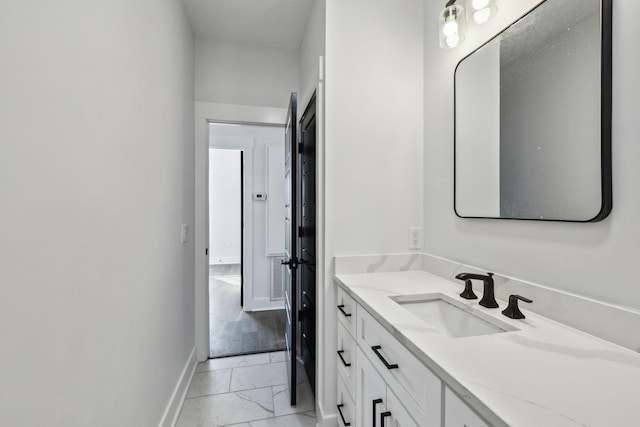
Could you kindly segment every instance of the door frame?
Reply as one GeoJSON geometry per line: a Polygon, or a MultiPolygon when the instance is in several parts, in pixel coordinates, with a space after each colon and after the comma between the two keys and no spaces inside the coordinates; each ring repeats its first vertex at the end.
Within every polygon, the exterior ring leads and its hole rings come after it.
{"type": "MultiPolygon", "coordinates": [[[[209,293],[208,286],[209,266],[208,262],[209,230],[208,220],[209,216],[208,200],[209,196],[208,173],[209,126],[209,122],[261,125],[274,125],[283,126],[287,110],[283,108],[259,107],[202,102],[195,102],[194,107],[195,124],[194,153],[194,171],[195,201],[194,224],[193,231],[195,250],[194,275],[194,343],[196,347],[197,361],[202,362],[209,358],[209,293]]],[[[249,265],[242,259],[245,268],[249,265]]],[[[245,212],[250,210],[245,206],[245,212]]],[[[247,280],[246,273],[243,279],[247,280]]],[[[250,195],[245,186],[246,193],[250,195]]]]}

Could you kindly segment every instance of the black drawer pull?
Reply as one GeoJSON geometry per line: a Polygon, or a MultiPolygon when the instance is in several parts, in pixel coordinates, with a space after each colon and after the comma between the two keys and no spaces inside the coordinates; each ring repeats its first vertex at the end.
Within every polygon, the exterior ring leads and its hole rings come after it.
{"type": "Polygon", "coordinates": [[[380,421],[381,427],[383,427],[385,426],[385,418],[391,416],[391,412],[387,411],[382,413],[381,414],[381,419],[380,417],[381,423],[380,421]]]}
{"type": "Polygon", "coordinates": [[[337,307],[342,313],[345,317],[350,317],[353,315],[350,313],[348,313],[344,311],[344,309],[345,305],[343,304],[339,305],[337,307]]]}
{"type": "Polygon", "coordinates": [[[347,367],[351,366],[351,363],[346,362],[342,355],[343,352],[344,354],[344,350],[338,350],[337,353],[338,355],[345,367],[347,367]]]}
{"type": "Polygon", "coordinates": [[[381,399],[376,399],[372,401],[373,410],[372,419],[373,427],[376,427],[376,408],[377,404],[381,403],[384,401],[381,399]]]}
{"type": "Polygon", "coordinates": [[[376,346],[372,346],[371,348],[378,357],[389,370],[398,368],[398,364],[389,364],[387,361],[378,350],[380,350],[382,346],[378,345],[376,346]]]}
{"type": "Polygon", "coordinates": [[[343,423],[345,427],[347,427],[351,425],[351,423],[346,421],[342,412],[341,408],[344,407],[344,404],[338,404],[337,407],[339,413],[343,423]]]}

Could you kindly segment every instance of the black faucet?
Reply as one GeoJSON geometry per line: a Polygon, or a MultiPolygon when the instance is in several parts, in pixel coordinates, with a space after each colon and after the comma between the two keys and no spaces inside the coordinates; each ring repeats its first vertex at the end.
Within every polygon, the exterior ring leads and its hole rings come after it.
{"type": "Polygon", "coordinates": [[[483,280],[484,287],[483,292],[483,296],[479,303],[481,305],[488,308],[497,308],[499,306],[495,299],[494,292],[494,288],[493,273],[488,272],[486,275],[469,273],[461,273],[455,276],[457,279],[464,280],[466,285],[465,290],[461,295],[464,298],[469,299],[473,299],[473,297],[469,298],[473,294],[471,289],[471,295],[469,293],[469,283],[468,281],[472,279],[483,280]]]}

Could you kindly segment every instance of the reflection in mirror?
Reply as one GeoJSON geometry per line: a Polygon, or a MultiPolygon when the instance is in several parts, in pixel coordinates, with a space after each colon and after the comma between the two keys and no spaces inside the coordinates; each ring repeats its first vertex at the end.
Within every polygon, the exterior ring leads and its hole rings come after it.
{"type": "Polygon", "coordinates": [[[455,72],[455,212],[462,217],[473,217],[575,221],[595,221],[603,219],[611,210],[610,131],[610,45],[610,0],[547,0],[496,37],[461,61],[455,72]]]}

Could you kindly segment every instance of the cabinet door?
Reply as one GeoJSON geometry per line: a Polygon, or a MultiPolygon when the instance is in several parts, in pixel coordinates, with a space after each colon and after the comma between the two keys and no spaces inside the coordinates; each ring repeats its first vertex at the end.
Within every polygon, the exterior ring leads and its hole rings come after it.
{"type": "Polygon", "coordinates": [[[445,427],[487,427],[489,426],[452,392],[445,386],[445,427]]]}
{"type": "Polygon", "coordinates": [[[386,384],[367,358],[358,347],[357,353],[356,374],[356,427],[379,427],[380,418],[380,414],[385,411],[386,405],[387,391],[386,384]]]}
{"type": "Polygon", "coordinates": [[[341,378],[338,375],[337,382],[337,400],[338,420],[338,427],[355,427],[355,405],[353,400],[341,378]]]}
{"type": "Polygon", "coordinates": [[[406,410],[401,404],[399,400],[392,391],[388,387],[387,392],[387,404],[386,413],[390,416],[385,417],[384,424],[379,427],[418,427],[418,424],[414,421],[406,410]]]}
{"type": "Polygon", "coordinates": [[[356,345],[354,340],[341,323],[339,323],[337,330],[338,343],[337,344],[338,354],[336,355],[337,369],[340,376],[343,380],[348,390],[352,397],[355,397],[356,381],[356,345]]]}

